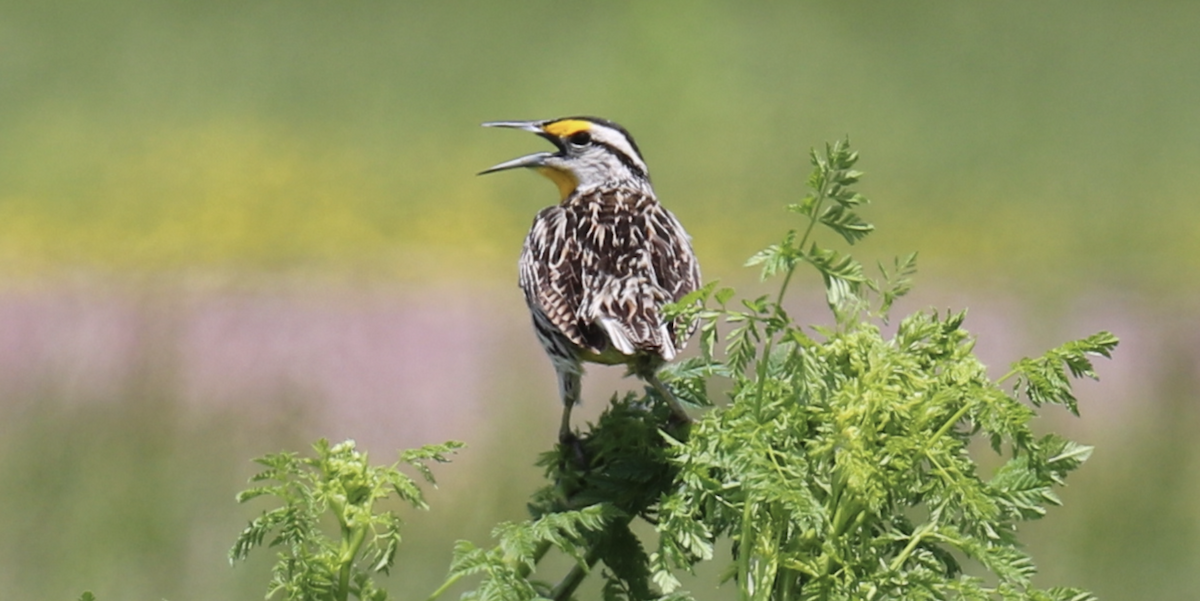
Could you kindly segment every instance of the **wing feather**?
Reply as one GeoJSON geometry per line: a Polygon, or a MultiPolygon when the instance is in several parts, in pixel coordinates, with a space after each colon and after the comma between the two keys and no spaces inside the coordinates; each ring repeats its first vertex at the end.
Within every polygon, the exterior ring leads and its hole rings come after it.
{"type": "Polygon", "coordinates": [[[519,284],[532,311],[540,312],[553,327],[574,344],[585,347],[589,345],[579,327],[578,312],[582,295],[582,283],[580,279],[579,257],[571,214],[560,206],[551,206],[538,213],[527,236],[519,262],[519,284]]]}
{"type": "MultiPolygon", "coordinates": [[[[676,302],[702,286],[699,264],[690,242],[690,237],[676,217],[667,209],[659,206],[660,211],[651,212],[652,238],[655,251],[651,254],[654,258],[654,268],[658,285],[666,291],[671,302],[676,302]]],[[[696,323],[684,323],[676,320],[666,325],[670,329],[676,349],[682,350],[695,329],[696,323]]]]}
{"type": "Polygon", "coordinates": [[[662,305],[676,301],[700,285],[699,269],[686,232],[675,217],[646,192],[631,190],[609,190],[596,192],[541,211],[536,218],[525,243],[520,262],[520,284],[531,310],[538,311],[573,344],[596,353],[602,353],[610,346],[625,356],[649,352],[671,361],[692,333],[693,325],[663,321],[662,305]]]}

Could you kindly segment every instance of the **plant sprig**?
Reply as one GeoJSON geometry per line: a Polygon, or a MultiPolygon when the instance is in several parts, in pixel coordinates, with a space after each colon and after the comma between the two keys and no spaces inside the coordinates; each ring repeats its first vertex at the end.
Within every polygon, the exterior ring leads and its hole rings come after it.
{"type": "Polygon", "coordinates": [[[789,209],[807,219],[802,235],[790,230],[781,242],[753,256],[748,264],[761,266],[764,279],[783,274],[777,295],[742,302],[744,310],[729,308],[729,292],[719,296],[709,286],[674,309],[701,321],[700,332],[715,332],[723,322],[730,328],[723,360],[714,358],[713,342],[704,343],[703,360],[682,370],[668,369],[672,386],[699,390],[698,373],[722,373],[732,380],[729,404],[709,411],[674,452],[680,484],[662,501],[654,579],[665,593],[678,589],[675,571],[711,558],[715,539],[726,535],[734,541],[734,559],[725,574],[737,583],[741,599],[1089,599],[1090,595],[1075,589],[1038,590],[1030,585],[1035,566],[1016,541],[1018,523],[1043,516],[1047,505],[1060,504],[1052,489],[1089,456],[1091,449],[1055,435],[1035,437],[1029,426],[1034,412],[1015,397],[1018,392],[1034,405],[1060,404],[1077,413],[1069,377],[1096,377],[1088,355],[1109,357],[1118,340],[1106,331],[1062,346],[1041,357],[1018,361],[1009,377],[1018,377],[1011,395],[990,379],[973,352],[974,339],[963,328],[965,313],[918,312],[901,320],[896,335],[886,340],[870,317],[886,321],[895,300],[910,291],[916,255],[899,258],[876,279],[867,278],[859,261],[813,241],[818,224],[853,245],[874,229],[853,211],[868,201],[851,188],[863,175],[852,169],[859,156],[841,141],[812,156],[811,195],[789,209]],[[786,315],[782,302],[795,268],[807,263],[821,275],[837,328],[814,328],[821,339],[814,339],[786,315]],[[981,476],[966,447],[977,436],[986,437],[998,452],[1007,447],[1013,457],[988,480],[981,476]],[[968,558],[993,575],[995,584],[965,574],[958,557],[968,558]]]}
{"type": "Polygon", "coordinates": [[[414,467],[427,483],[435,484],[428,463],[448,461],[447,456],[463,446],[455,441],[401,452],[399,462],[386,466],[371,466],[367,454],[357,450],[353,440],[331,446],[324,438],[313,445],[315,457],[300,457],[294,453],[271,454],[255,461],[264,467],[250,482],[269,483],[245,490],[236,497],[239,503],[266,496],[277,498],[283,505],[267,511],[250,522],[229,553],[230,562],[245,559],[254,547],[259,547],[274,533],[267,546],[281,547],[266,597],[280,596],[288,601],[315,600],[345,601],[351,596],[364,601],[385,601],[388,592],[376,586],[371,573],[387,573],[393,565],[400,540],[401,519],[392,511],[375,511],[375,503],[394,496],[418,509],[428,509],[417,481],[398,470],[402,463],[414,467]],[[330,514],[337,520],[338,534],[336,540],[320,528],[323,516],[330,514]]]}

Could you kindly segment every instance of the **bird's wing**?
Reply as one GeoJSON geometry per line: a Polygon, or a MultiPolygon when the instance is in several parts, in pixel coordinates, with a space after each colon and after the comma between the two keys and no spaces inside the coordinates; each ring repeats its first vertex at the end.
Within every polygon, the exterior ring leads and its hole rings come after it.
{"type": "Polygon", "coordinates": [[[669,361],[673,359],[690,332],[671,321],[663,321],[662,306],[679,299],[699,285],[698,268],[686,233],[676,219],[649,194],[619,190],[600,193],[586,205],[588,213],[579,219],[587,224],[586,231],[580,231],[582,288],[581,319],[583,323],[598,326],[612,346],[627,356],[642,352],[654,353],[669,361]]]}
{"type": "MultiPolygon", "coordinates": [[[[690,242],[690,237],[676,217],[668,210],[658,205],[658,210],[649,212],[649,242],[652,248],[652,264],[658,286],[666,291],[671,302],[676,302],[701,286],[701,276],[699,266],[690,242]]],[[[667,325],[671,332],[676,349],[681,350],[695,329],[695,323],[681,323],[677,321],[667,325]]]]}
{"type": "Polygon", "coordinates": [[[578,311],[583,294],[573,216],[559,205],[541,210],[536,217],[526,239],[519,262],[519,283],[531,311],[540,311],[549,323],[573,343],[582,347],[590,347],[580,326],[578,311]]]}
{"type": "Polygon", "coordinates": [[[531,310],[540,311],[547,321],[575,345],[601,354],[609,344],[626,356],[649,351],[671,361],[692,333],[693,325],[662,320],[662,305],[678,300],[700,286],[700,273],[687,235],[676,218],[649,196],[607,191],[576,207],[552,206],[540,212],[534,221],[520,259],[520,284],[531,310]]]}

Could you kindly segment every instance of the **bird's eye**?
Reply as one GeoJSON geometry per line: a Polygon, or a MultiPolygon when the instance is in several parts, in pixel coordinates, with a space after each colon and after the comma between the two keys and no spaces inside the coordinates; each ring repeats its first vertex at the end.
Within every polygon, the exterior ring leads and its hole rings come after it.
{"type": "Polygon", "coordinates": [[[585,146],[591,142],[591,137],[589,133],[585,131],[581,131],[571,135],[568,139],[569,143],[576,146],[585,146]]]}

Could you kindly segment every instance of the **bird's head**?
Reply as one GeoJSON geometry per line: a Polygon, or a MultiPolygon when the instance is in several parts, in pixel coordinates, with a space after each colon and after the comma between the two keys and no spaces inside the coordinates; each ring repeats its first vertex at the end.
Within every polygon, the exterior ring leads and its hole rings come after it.
{"type": "Polygon", "coordinates": [[[500,127],[520,129],[534,133],[548,140],[557,147],[557,152],[538,152],[501,163],[481,172],[480,175],[516,168],[531,168],[556,183],[564,200],[577,190],[603,185],[649,187],[649,177],[647,168],[633,139],[627,131],[616,123],[595,117],[569,117],[542,121],[501,121],[484,123],[484,127],[500,127]]]}

